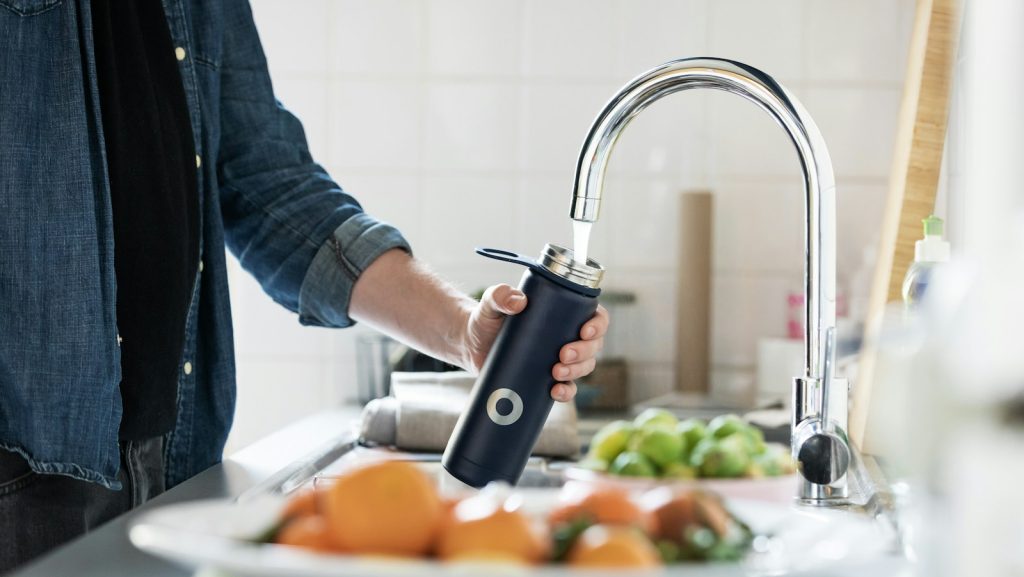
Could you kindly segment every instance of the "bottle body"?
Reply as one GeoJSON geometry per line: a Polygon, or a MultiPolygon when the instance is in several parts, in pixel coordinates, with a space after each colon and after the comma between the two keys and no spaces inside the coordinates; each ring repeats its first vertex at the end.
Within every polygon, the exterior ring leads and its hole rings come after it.
{"type": "Polygon", "coordinates": [[[916,307],[924,297],[930,281],[935,269],[940,265],[940,263],[930,262],[914,262],[908,270],[903,282],[902,291],[902,296],[906,307],[911,308],[916,307]]]}
{"type": "Polygon", "coordinates": [[[457,424],[442,459],[442,464],[454,477],[471,486],[481,487],[492,481],[504,481],[514,485],[521,475],[553,405],[550,390],[557,382],[551,374],[562,346],[578,339],[583,324],[593,316],[598,304],[596,296],[575,291],[529,269],[524,274],[519,287],[527,297],[527,307],[522,313],[506,318],[470,395],[470,399],[457,424]]]}

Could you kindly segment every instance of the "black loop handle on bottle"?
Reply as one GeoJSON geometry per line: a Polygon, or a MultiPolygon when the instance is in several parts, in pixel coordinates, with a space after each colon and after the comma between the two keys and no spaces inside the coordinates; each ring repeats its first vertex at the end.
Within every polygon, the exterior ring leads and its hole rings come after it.
{"type": "Polygon", "coordinates": [[[475,252],[480,255],[492,259],[522,265],[532,269],[540,268],[535,259],[504,250],[489,248],[476,248],[475,252]]]}

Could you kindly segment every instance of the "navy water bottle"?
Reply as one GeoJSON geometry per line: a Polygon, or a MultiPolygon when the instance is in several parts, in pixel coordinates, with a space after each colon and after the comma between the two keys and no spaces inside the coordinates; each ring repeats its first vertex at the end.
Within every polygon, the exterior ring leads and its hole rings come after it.
{"type": "Polygon", "coordinates": [[[492,249],[477,249],[479,255],[526,266],[519,288],[527,297],[527,307],[522,313],[506,318],[471,393],[470,400],[459,419],[442,458],[442,464],[449,473],[470,486],[481,487],[492,481],[503,481],[515,484],[521,476],[553,404],[550,391],[557,382],[552,376],[552,369],[559,360],[560,349],[566,344],[578,340],[581,328],[594,314],[598,304],[599,284],[604,271],[600,264],[590,259],[585,263],[575,262],[571,250],[547,244],[539,261],[513,253],[492,249]]]}

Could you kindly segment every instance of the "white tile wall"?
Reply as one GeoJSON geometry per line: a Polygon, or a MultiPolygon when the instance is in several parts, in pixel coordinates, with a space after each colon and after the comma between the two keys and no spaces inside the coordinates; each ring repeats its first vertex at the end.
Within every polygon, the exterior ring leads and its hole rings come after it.
{"type": "MultiPolygon", "coordinates": [[[[578,149],[593,118],[615,89],[648,68],[671,58],[710,55],[739,59],[774,75],[805,103],[828,141],[838,180],[840,279],[858,267],[863,246],[874,242],[885,191],[914,0],[652,0],[253,0],[253,7],[279,98],[304,121],[313,152],[369,212],[405,230],[419,256],[467,291],[497,282],[516,283],[521,271],[474,256],[472,249],[480,244],[537,254],[544,242],[569,243],[568,199],[578,149]]],[[[785,334],[785,293],[800,286],[802,243],[802,185],[793,147],[767,115],[732,95],[690,93],[675,95],[649,108],[625,131],[609,166],[604,213],[595,228],[591,252],[609,267],[607,287],[634,290],[639,298],[623,329],[626,353],[633,357],[637,400],[670,389],[673,379],[677,200],[680,190],[708,187],[716,193],[712,354],[717,386],[749,381],[758,337],[785,334]]],[[[233,289],[239,371],[239,408],[233,446],[239,446],[322,405],[355,396],[355,335],[360,329],[333,331],[299,327],[293,316],[270,302],[252,281],[235,271],[233,289]]]]}
{"type": "Polygon", "coordinates": [[[457,171],[509,170],[517,165],[518,124],[520,100],[516,87],[505,84],[470,82],[437,82],[427,84],[424,96],[424,108],[423,162],[426,169],[457,171]]]}
{"type": "Polygon", "coordinates": [[[527,76],[560,79],[607,79],[609,65],[615,61],[616,46],[615,42],[616,22],[613,0],[525,0],[524,53],[524,72],[527,76]]]}
{"type": "Polygon", "coordinates": [[[328,17],[331,6],[330,0],[297,0],[288,2],[269,0],[253,2],[254,19],[262,40],[268,63],[275,75],[287,72],[300,72],[322,75],[326,72],[330,54],[329,39],[332,35],[328,17]]]}
{"type": "Polygon", "coordinates": [[[603,105],[614,92],[620,83],[606,81],[582,83],[523,83],[523,113],[521,118],[522,150],[522,168],[526,173],[551,172],[563,177],[567,185],[571,184],[579,149],[592,121],[603,105]]]}
{"type": "MultiPolygon", "coordinates": [[[[339,77],[348,79],[360,77],[385,78],[389,77],[414,75],[420,67],[423,38],[422,13],[426,4],[417,0],[330,0],[330,12],[323,20],[328,23],[330,48],[327,58],[332,71],[339,77]]],[[[255,7],[257,11],[265,4],[277,4],[288,6],[288,10],[302,13],[301,5],[282,0],[260,0],[255,7]]],[[[295,42],[301,35],[281,39],[282,43],[295,42]]],[[[306,13],[305,18],[312,19],[313,15],[306,13]]]]}
{"type": "Polygon", "coordinates": [[[635,76],[645,70],[664,62],[686,56],[704,55],[707,47],[708,30],[706,25],[708,8],[706,0],[616,0],[615,5],[618,38],[616,71],[624,80],[635,76]]]}
{"type": "Polygon", "coordinates": [[[802,185],[790,183],[725,182],[715,188],[715,199],[713,241],[713,261],[717,270],[724,273],[785,273],[799,276],[803,269],[804,226],[802,185]]]}
{"type": "Polygon", "coordinates": [[[888,174],[892,160],[892,148],[899,108],[900,91],[899,87],[883,88],[808,88],[804,100],[808,110],[814,111],[815,119],[820,129],[827,139],[837,177],[874,178],[888,174]]]}
{"type": "Polygon", "coordinates": [[[879,241],[880,230],[875,224],[884,212],[888,189],[885,183],[879,182],[871,184],[848,184],[837,188],[837,249],[839,262],[844,265],[840,273],[840,281],[849,279],[849,275],[854,274],[862,258],[863,250],[868,247],[875,249],[879,241]]]}
{"type": "Polygon", "coordinates": [[[337,393],[326,375],[328,365],[301,359],[272,359],[248,358],[238,366],[237,376],[239,383],[235,419],[227,448],[228,452],[244,447],[248,443],[293,422],[298,416],[314,413],[333,403],[337,403],[337,393]]]}
{"type": "Polygon", "coordinates": [[[913,13],[908,7],[909,3],[889,0],[813,0],[806,3],[805,18],[804,54],[805,76],[812,79],[848,82],[857,85],[875,82],[885,85],[898,85],[902,83],[907,54],[906,50],[893,49],[897,46],[907,47],[910,39],[913,13]]]}
{"type": "Polygon", "coordinates": [[[624,353],[630,360],[640,364],[661,364],[670,365],[674,356],[673,352],[676,327],[674,322],[666,322],[666,319],[674,319],[676,315],[675,288],[675,279],[656,270],[647,270],[635,267],[624,266],[609,270],[607,277],[603,283],[609,290],[624,289],[634,291],[639,306],[628,312],[630,338],[625,342],[624,353]]]}
{"type": "Polygon", "coordinates": [[[493,245],[512,238],[516,226],[515,211],[516,183],[511,179],[499,176],[427,176],[422,179],[424,204],[422,215],[430,233],[425,236],[420,244],[424,253],[424,259],[438,267],[472,264],[481,259],[474,254],[474,247],[493,245]]]}
{"type": "Polygon", "coordinates": [[[768,2],[753,0],[713,0],[708,3],[708,54],[740,61],[766,71],[784,82],[799,81],[802,77],[804,3],[800,0],[775,0],[768,2]]]}
{"type": "Polygon", "coordinates": [[[427,72],[432,75],[443,76],[448,75],[468,78],[481,77],[515,77],[519,75],[522,58],[524,3],[518,0],[492,0],[485,2],[474,0],[432,0],[423,4],[427,12],[426,25],[429,32],[426,50],[427,72]]]}
{"type": "Polygon", "coordinates": [[[756,355],[756,337],[784,337],[787,311],[784,305],[788,292],[802,290],[801,272],[772,274],[718,273],[712,284],[712,323],[714,327],[711,343],[712,366],[728,369],[748,369],[756,355]]]}
{"type": "MultiPolygon", "coordinates": [[[[771,116],[736,95],[719,92],[708,95],[707,101],[709,106],[708,122],[710,126],[707,143],[709,150],[709,171],[715,180],[731,177],[747,177],[757,181],[766,178],[783,179],[796,186],[802,186],[797,154],[787,136],[775,123],[771,116]]],[[[829,139],[827,131],[824,136],[829,139]]]]}
{"type": "MultiPolygon", "coordinates": [[[[675,224],[681,209],[679,201],[680,190],[672,180],[664,178],[617,177],[613,175],[607,178],[604,193],[606,200],[602,207],[604,216],[595,227],[609,227],[610,231],[598,230],[592,234],[604,236],[610,234],[612,242],[608,250],[602,253],[596,244],[593,251],[610,269],[624,267],[640,268],[658,271],[659,276],[670,277],[677,263],[679,236],[675,224]]],[[[627,286],[639,283],[623,277],[622,282],[627,286]]]]}
{"type": "Polygon", "coordinates": [[[341,169],[360,169],[413,170],[418,167],[420,158],[419,92],[416,85],[408,82],[376,82],[366,81],[352,82],[337,80],[332,83],[330,119],[331,150],[330,161],[341,169]]]}
{"type": "MultiPolygon", "coordinates": [[[[694,92],[676,94],[671,98],[654,103],[628,125],[616,145],[614,157],[609,162],[609,174],[663,175],[676,177],[676,184],[696,185],[705,182],[707,173],[708,143],[706,118],[708,95],[694,92]]],[[[594,108],[582,134],[586,134],[590,123],[599,108],[594,108]]],[[[577,154],[582,140],[580,136],[573,152],[577,154]]],[[[620,87],[613,86],[610,94],[620,87]]]]}

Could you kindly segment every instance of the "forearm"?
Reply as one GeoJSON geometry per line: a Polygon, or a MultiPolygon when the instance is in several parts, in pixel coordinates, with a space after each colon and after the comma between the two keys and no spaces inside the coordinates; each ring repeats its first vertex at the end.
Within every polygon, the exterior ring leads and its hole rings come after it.
{"type": "Polygon", "coordinates": [[[469,318],[476,302],[460,291],[434,274],[422,263],[401,250],[396,249],[384,253],[362,272],[353,289],[349,312],[352,318],[375,328],[421,351],[450,363],[472,370],[471,361],[467,358],[464,344],[469,318]]]}

